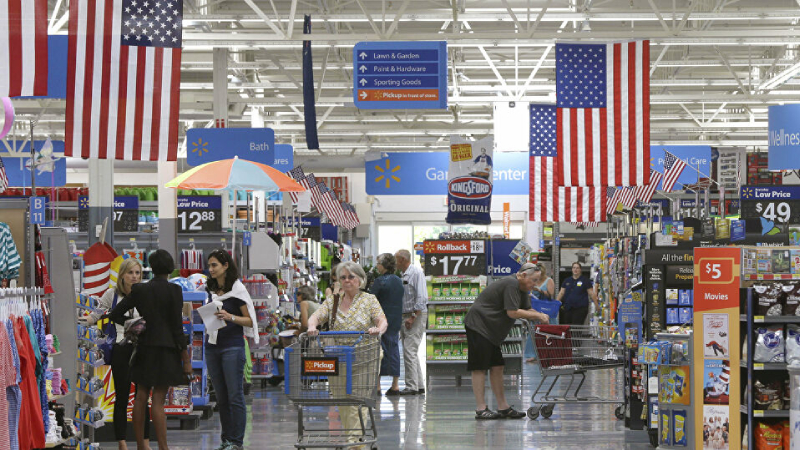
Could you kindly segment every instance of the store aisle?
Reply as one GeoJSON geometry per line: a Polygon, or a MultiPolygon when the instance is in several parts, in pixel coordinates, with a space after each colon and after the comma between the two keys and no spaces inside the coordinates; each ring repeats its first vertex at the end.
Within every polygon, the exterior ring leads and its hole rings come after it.
{"type": "MultiPolygon", "coordinates": [[[[460,450],[493,448],[550,450],[579,448],[644,450],[651,449],[645,432],[627,433],[638,442],[626,444],[623,424],[613,417],[614,406],[609,405],[577,405],[557,406],[552,418],[533,421],[526,419],[479,422],[473,419],[474,404],[468,379],[462,387],[454,387],[453,380],[437,379],[426,396],[404,397],[381,397],[378,432],[380,449],[456,449],[460,450]]],[[[294,407],[289,404],[281,389],[273,388],[260,389],[255,386],[248,400],[248,428],[244,447],[252,449],[291,449],[296,439],[297,417],[294,407]]],[[[218,415],[211,420],[202,422],[198,430],[189,431],[169,430],[169,441],[171,450],[209,450],[218,447],[218,415]]],[[[507,378],[507,397],[518,410],[530,404],[530,393],[540,378],[537,366],[526,365],[523,386],[509,384],[512,378],[507,378]]],[[[608,372],[598,372],[591,393],[607,395],[607,391],[602,386],[608,383],[608,372]]],[[[338,424],[338,413],[332,408],[328,413],[320,407],[314,417],[320,421],[326,417],[338,424]]],[[[106,443],[103,448],[109,449],[116,448],[116,444],[106,443]]]]}

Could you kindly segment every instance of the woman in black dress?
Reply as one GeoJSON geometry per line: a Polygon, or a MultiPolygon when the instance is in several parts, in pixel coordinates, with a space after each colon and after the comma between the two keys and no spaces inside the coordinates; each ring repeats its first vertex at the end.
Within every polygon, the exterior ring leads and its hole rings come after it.
{"type": "Polygon", "coordinates": [[[145,412],[152,389],[152,405],[150,412],[158,443],[158,449],[168,450],[166,438],[166,417],[164,409],[165,397],[170,386],[187,385],[192,373],[191,361],[187,352],[187,337],[183,334],[182,319],[183,296],[181,288],[174,284],[169,283],[168,278],[174,270],[174,260],[166,250],[158,249],[149,256],[149,262],[155,277],[147,283],[134,285],[130,292],[109,314],[110,321],[123,325],[126,319],[125,314],[135,307],[146,322],[146,330],[139,336],[137,346],[131,364],[131,381],[137,384],[133,415],[133,419],[138,449],[143,450],[147,448],[144,442],[144,427],[145,412]]]}

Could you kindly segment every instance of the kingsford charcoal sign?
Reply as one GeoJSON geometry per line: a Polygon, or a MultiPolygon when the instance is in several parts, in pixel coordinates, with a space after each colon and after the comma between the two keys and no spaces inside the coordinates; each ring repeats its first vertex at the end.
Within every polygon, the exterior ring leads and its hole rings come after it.
{"type": "Polygon", "coordinates": [[[493,137],[489,137],[476,141],[470,140],[455,136],[451,136],[449,172],[450,178],[448,185],[448,206],[447,223],[456,224],[491,224],[490,212],[491,206],[493,163],[493,152],[494,146],[493,137]]]}

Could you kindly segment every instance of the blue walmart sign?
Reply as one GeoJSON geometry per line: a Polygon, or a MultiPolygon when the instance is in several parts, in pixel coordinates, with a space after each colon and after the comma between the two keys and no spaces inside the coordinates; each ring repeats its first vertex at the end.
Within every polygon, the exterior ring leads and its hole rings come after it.
{"type": "Polygon", "coordinates": [[[191,167],[214,161],[228,159],[232,159],[237,156],[242,159],[256,162],[272,166],[274,162],[275,152],[275,143],[274,130],[267,128],[195,128],[187,130],[187,162],[191,167]]]}
{"type": "MultiPolygon", "coordinates": [[[[696,183],[701,175],[698,175],[697,169],[707,177],[711,172],[711,146],[650,146],[650,167],[664,174],[664,167],[665,149],[680,159],[686,162],[690,167],[686,167],[681,174],[675,186],[675,189],[682,189],[682,184],[691,184],[696,183]]],[[[660,191],[661,186],[657,187],[660,191]]]]}
{"type": "MultiPolygon", "coordinates": [[[[365,162],[366,182],[367,195],[447,195],[449,152],[398,152],[388,153],[382,159],[365,162]]],[[[493,195],[529,195],[529,177],[528,173],[529,159],[527,152],[504,152],[494,154],[493,195]]]]}

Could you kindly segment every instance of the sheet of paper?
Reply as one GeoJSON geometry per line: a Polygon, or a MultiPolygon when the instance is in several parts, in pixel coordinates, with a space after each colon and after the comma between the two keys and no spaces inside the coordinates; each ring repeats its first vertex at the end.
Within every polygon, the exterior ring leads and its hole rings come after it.
{"type": "Polygon", "coordinates": [[[225,321],[217,317],[216,318],[217,307],[214,303],[210,303],[197,309],[204,324],[207,332],[215,331],[224,327],[227,325],[225,321]]]}

